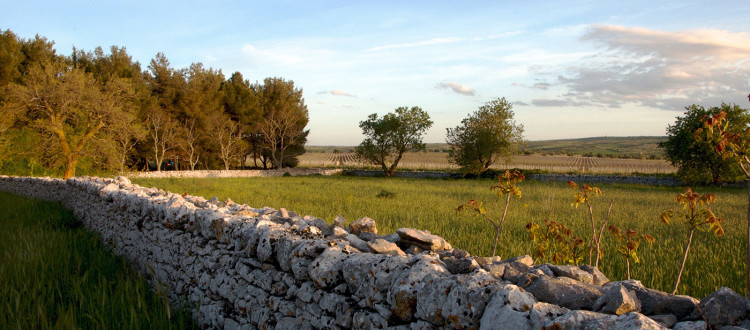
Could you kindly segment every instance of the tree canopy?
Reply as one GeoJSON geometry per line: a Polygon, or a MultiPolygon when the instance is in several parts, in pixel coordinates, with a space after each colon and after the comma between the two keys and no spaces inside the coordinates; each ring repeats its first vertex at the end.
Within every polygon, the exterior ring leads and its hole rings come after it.
{"type": "Polygon", "coordinates": [[[513,118],[512,104],[504,98],[500,98],[488,102],[466,118],[462,120],[460,125],[454,128],[448,128],[446,141],[449,145],[448,157],[449,161],[461,167],[464,172],[477,174],[486,170],[501,157],[510,159],[517,150],[519,144],[523,143],[523,125],[516,123],[513,118]]]}
{"type": "Polygon", "coordinates": [[[41,36],[26,40],[7,30],[0,33],[0,129],[0,169],[5,173],[28,173],[42,165],[43,173],[68,177],[76,174],[76,168],[83,167],[85,172],[124,170],[128,168],[161,170],[162,163],[169,159],[177,161],[179,169],[244,167],[248,156],[274,168],[297,164],[296,157],[303,153],[307,135],[308,113],[301,91],[292,81],[281,78],[268,78],[259,83],[252,84],[236,71],[227,80],[221,71],[194,62],[187,68],[173,68],[165,53],[157,53],[145,70],[127,52],[125,47],[112,46],[106,51],[100,47],[91,52],[74,48],[70,56],[57,55],[53,47],[54,43],[41,36]]]}
{"type": "Polygon", "coordinates": [[[718,107],[705,108],[699,105],[692,105],[685,108],[684,116],[679,116],[674,124],[667,127],[667,141],[660,143],[659,147],[663,149],[666,157],[678,170],[677,174],[683,182],[691,184],[699,184],[729,182],[745,178],[738,164],[731,160],[723,158],[719,153],[714,152],[714,145],[705,139],[695,139],[694,134],[696,130],[703,128],[706,118],[724,111],[727,113],[728,130],[736,133],[746,129],[745,125],[750,119],[750,114],[747,109],[741,108],[737,105],[723,104],[718,107]]]}
{"type": "Polygon", "coordinates": [[[380,119],[375,113],[368,116],[367,120],[360,122],[360,127],[366,137],[362,143],[356,147],[356,154],[361,160],[381,167],[387,177],[391,177],[395,172],[399,163],[405,152],[410,151],[417,152],[425,150],[425,145],[422,141],[422,136],[433,124],[428,114],[419,107],[400,107],[395,109],[395,113],[388,113],[380,119]]]}

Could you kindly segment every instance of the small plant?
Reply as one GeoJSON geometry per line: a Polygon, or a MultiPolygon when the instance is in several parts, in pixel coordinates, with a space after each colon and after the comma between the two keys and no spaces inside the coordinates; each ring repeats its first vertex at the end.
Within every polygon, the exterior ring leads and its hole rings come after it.
{"type": "Polygon", "coordinates": [[[602,235],[609,218],[614,200],[613,198],[611,201],[606,216],[599,230],[597,231],[596,225],[590,200],[593,197],[601,194],[601,190],[597,187],[593,187],[587,184],[580,186],[573,181],[568,181],[567,183],[570,188],[577,190],[577,192],[574,196],[574,200],[571,205],[577,208],[581,204],[585,203],[588,207],[592,232],[591,239],[589,245],[588,260],[588,264],[598,268],[598,266],[601,254],[601,243],[602,235]],[[593,264],[592,262],[593,248],[596,248],[596,254],[593,264]]]}
{"type": "Polygon", "coordinates": [[[395,197],[396,193],[384,189],[380,189],[382,190],[375,196],[378,198],[391,198],[395,197]]]}
{"type": "Polygon", "coordinates": [[[608,227],[609,232],[617,239],[618,243],[616,251],[625,258],[626,262],[627,277],[628,281],[631,277],[630,268],[630,259],[635,263],[639,263],[639,258],[637,254],[641,239],[645,239],[649,244],[653,243],[654,239],[651,235],[642,235],[635,231],[636,230],[629,229],[624,233],[616,226],[613,225],[608,227]]]}
{"type": "Polygon", "coordinates": [[[481,216],[492,224],[495,228],[495,233],[492,256],[495,256],[500,232],[503,223],[506,217],[510,201],[511,196],[515,196],[520,199],[522,195],[521,189],[517,187],[517,183],[524,180],[526,177],[517,170],[511,171],[506,170],[504,174],[497,177],[499,183],[491,187],[492,190],[497,190],[497,197],[502,199],[503,195],[507,195],[505,206],[502,216],[499,222],[497,222],[488,216],[482,203],[475,200],[470,200],[466,203],[458,207],[456,211],[460,212],[467,208],[476,213],[476,216],[481,216]]]}
{"type": "Polygon", "coordinates": [[[529,233],[529,238],[534,244],[534,258],[543,261],[547,260],[557,264],[566,263],[577,265],[583,260],[583,252],[585,248],[585,242],[580,238],[573,235],[571,230],[561,223],[544,219],[544,228],[534,223],[527,223],[526,228],[529,233]]]}
{"type": "Polygon", "coordinates": [[[684,269],[694,232],[697,229],[701,231],[708,231],[713,233],[717,236],[723,235],[724,231],[721,224],[724,220],[716,216],[710,209],[710,204],[715,201],[715,196],[710,193],[702,195],[693,192],[691,188],[686,188],[684,193],[678,195],[675,199],[676,202],[682,205],[682,210],[667,210],[661,214],[660,219],[664,224],[669,224],[673,218],[684,223],[689,228],[688,236],[678,274],[673,289],[672,294],[676,293],[679,285],[681,276],[684,269]]]}

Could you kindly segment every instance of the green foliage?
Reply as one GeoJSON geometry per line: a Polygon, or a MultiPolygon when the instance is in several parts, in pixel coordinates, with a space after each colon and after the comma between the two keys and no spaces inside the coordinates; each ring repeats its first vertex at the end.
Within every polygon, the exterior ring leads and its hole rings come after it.
{"type": "Polygon", "coordinates": [[[392,198],[396,196],[396,193],[394,192],[383,189],[381,189],[379,193],[375,196],[378,198],[392,198]]]}
{"type": "Polygon", "coordinates": [[[97,236],[81,228],[81,222],[57,203],[46,202],[24,198],[8,193],[0,193],[0,257],[0,329],[49,329],[53,328],[76,329],[102,328],[121,329],[162,328],[195,328],[190,316],[184,308],[173,309],[164,289],[154,292],[142,276],[131,270],[124,259],[111,255],[97,236]]]}
{"type": "Polygon", "coordinates": [[[602,236],[607,222],[608,222],[614,200],[611,201],[605,218],[601,225],[599,230],[597,231],[593,208],[590,202],[591,198],[599,195],[603,192],[597,187],[593,187],[587,184],[580,186],[573,181],[568,181],[567,185],[576,191],[573,202],[570,204],[577,209],[580,204],[585,203],[588,207],[592,235],[589,244],[588,264],[598,268],[601,255],[601,248],[602,236]],[[592,252],[596,249],[595,257],[593,257],[594,253],[592,252]],[[592,263],[592,257],[594,258],[592,263]]]}
{"type": "Polygon", "coordinates": [[[500,98],[488,102],[462,121],[460,125],[454,128],[447,128],[447,135],[446,140],[449,146],[448,157],[449,161],[461,167],[463,172],[476,174],[483,172],[496,162],[497,158],[502,157],[509,161],[516,152],[519,144],[523,143],[523,125],[516,123],[513,118],[512,104],[504,98],[500,98]]]}
{"type": "Polygon", "coordinates": [[[497,190],[497,196],[499,200],[505,195],[507,196],[503,213],[499,222],[497,222],[488,216],[486,210],[481,202],[474,200],[470,200],[457,208],[458,212],[468,209],[474,212],[476,216],[481,216],[492,224],[495,228],[495,236],[493,246],[492,255],[495,257],[500,231],[507,214],[511,196],[515,196],[520,200],[522,193],[520,189],[516,184],[525,179],[525,176],[516,170],[512,172],[507,170],[503,175],[497,177],[498,183],[491,187],[491,190],[497,190]]]}
{"type": "Polygon", "coordinates": [[[562,223],[546,220],[545,218],[543,227],[531,222],[526,225],[526,229],[528,232],[528,238],[534,243],[534,256],[537,260],[537,263],[550,262],[557,264],[566,263],[576,265],[583,261],[585,244],[583,240],[573,235],[572,231],[562,223]]]}
{"type": "Polygon", "coordinates": [[[356,153],[359,159],[365,162],[380,166],[383,170],[386,176],[391,177],[395,172],[399,162],[407,151],[419,152],[425,150],[425,145],[422,141],[422,136],[433,124],[428,114],[420,108],[415,106],[410,108],[406,107],[395,108],[395,113],[389,113],[379,119],[376,113],[369,115],[367,120],[361,121],[359,125],[366,137],[360,145],[356,147],[356,153]]]}
{"type": "Polygon", "coordinates": [[[716,216],[710,208],[710,204],[715,201],[715,196],[711,192],[703,195],[693,192],[691,188],[686,188],[684,193],[677,195],[674,201],[682,205],[682,210],[667,210],[662,213],[660,217],[661,223],[670,224],[674,220],[680,222],[688,228],[688,235],[684,250],[682,259],[672,293],[676,293],[679,285],[693,238],[694,230],[713,232],[717,236],[722,236],[725,232],[721,224],[725,220],[716,216]]]}
{"type": "Polygon", "coordinates": [[[730,159],[723,158],[721,154],[714,152],[714,141],[703,138],[696,139],[693,134],[698,130],[703,128],[705,118],[724,112],[727,125],[726,130],[730,132],[737,133],[745,129],[745,123],[750,120],[750,114],[747,109],[743,109],[736,105],[723,104],[719,107],[712,107],[708,109],[698,105],[693,105],[686,107],[684,116],[678,117],[676,123],[667,127],[667,140],[658,145],[664,150],[666,157],[678,170],[677,174],[682,181],[689,184],[699,184],[729,182],[737,181],[744,177],[737,163],[730,159]]]}
{"type": "Polygon", "coordinates": [[[625,258],[626,262],[628,279],[630,279],[630,259],[635,263],[639,263],[638,250],[642,238],[651,244],[654,242],[654,238],[650,235],[642,235],[633,229],[629,229],[624,233],[616,226],[613,225],[608,227],[608,231],[616,238],[618,243],[615,250],[617,253],[625,258]]]}

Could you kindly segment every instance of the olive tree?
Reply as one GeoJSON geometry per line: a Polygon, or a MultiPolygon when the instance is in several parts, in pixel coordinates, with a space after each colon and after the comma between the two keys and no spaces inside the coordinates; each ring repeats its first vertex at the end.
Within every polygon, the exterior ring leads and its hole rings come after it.
{"type": "Polygon", "coordinates": [[[461,167],[464,172],[477,174],[486,170],[501,157],[509,160],[516,151],[519,144],[523,143],[523,125],[516,123],[513,118],[512,104],[504,98],[500,98],[488,102],[466,118],[462,120],[460,125],[454,128],[448,128],[446,141],[449,145],[448,157],[449,161],[461,167]]]}
{"type": "Polygon", "coordinates": [[[428,114],[419,107],[400,107],[395,109],[395,113],[389,113],[379,119],[377,114],[370,114],[367,120],[360,122],[360,127],[366,137],[362,143],[356,147],[357,157],[362,161],[381,167],[387,177],[392,177],[405,152],[410,151],[417,152],[425,150],[425,145],[422,141],[422,136],[433,124],[428,114]]]}

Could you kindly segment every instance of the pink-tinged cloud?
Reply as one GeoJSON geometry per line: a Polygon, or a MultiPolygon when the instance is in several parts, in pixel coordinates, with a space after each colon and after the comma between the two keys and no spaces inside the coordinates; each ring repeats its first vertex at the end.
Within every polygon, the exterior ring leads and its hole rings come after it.
{"type": "Polygon", "coordinates": [[[355,97],[355,96],[346,92],[339,90],[332,90],[329,92],[331,95],[340,96],[355,97]]]}
{"type": "MultiPolygon", "coordinates": [[[[594,25],[581,39],[603,47],[601,52],[567,68],[567,72],[557,77],[559,84],[567,89],[567,102],[559,102],[560,106],[580,102],[609,107],[617,107],[625,103],[638,104],[662,109],[681,110],[686,106],[695,103],[707,106],[716,106],[723,102],[739,103],[750,88],[750,34],[717,30],[701,29],[688,31],[670,32],[620,26],[594,25]]],[[[541,102],[536,102],[549,106],[555,106],[554,102],[541,102]]]]}
{"type": "Polygon", "coordinates": [[[475,95],[475,90],[467,86],[464,86],[459,84],[455,82],[442,82],[437,84],[436,83],[435,88],[442,89],[451,89],[453,92],[464,95],[471,96],[475,95]]]}

